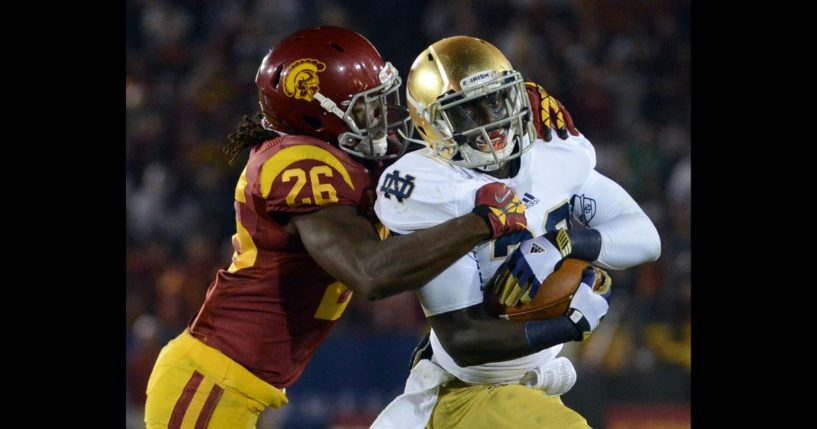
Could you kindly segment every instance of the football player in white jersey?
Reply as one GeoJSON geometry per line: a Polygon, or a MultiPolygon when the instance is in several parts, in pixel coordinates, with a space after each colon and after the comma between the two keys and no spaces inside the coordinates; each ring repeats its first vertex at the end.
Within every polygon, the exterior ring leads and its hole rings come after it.
{"type": "MultiPolygon", "coordinates": [[[[420,302],[432,328],[429,340],[432,358],[417,360],[403,393],[381,413],[372,428],[434,428],[586,428],[586,420],[561,402],[558,395],[572,387],[576,374],[567,358],[557,356],[564,342],[582,340],[597,326],[609,307],[609,296],[592,292],[593,278],[585,278],[572,300],[569,315],[549,320],[520,322],[504,321],[487,316],[483,310],[483,289],[498,269],[508,270],[511,281],[529,274],[542,281],[563,257],[579,258],[608,269],[625,269],[660,257],[660,238],[654,225],[625,189],[595,170],[595,152],[590,142],[580,133],[551,135],[550,129],[536,129],[538,119],[555,100],[534,84],[526,83],[501,52],[490,43],[473,37],[455,36],[433,43],[416,58],[407,77],[407,99],[413,123],[427,147],[404,156],[383,173],[377,187],[376,214],[392,234],[410,234],[475,210],[475,192],[486,183],[498,181],[513,189],[526,205],[527,229],[479,245],[418,291],[420,302]],[[541,95],[532,106],[526,92],[533,89],[541,95]]],[[[507,195],[496,195],[497,202],[507,195]]]]}

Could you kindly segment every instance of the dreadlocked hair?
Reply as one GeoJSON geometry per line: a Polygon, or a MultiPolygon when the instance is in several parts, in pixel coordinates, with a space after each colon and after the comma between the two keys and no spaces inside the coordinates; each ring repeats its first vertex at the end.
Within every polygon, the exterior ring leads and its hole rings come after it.
{"type": "Polygon", "coordinates": [[[268,130],[261,125],[262,114],[259,112],[251,118],[245,114],[240,122],[236,131],[228,135],[228,143],[223,146],[222,150],[226,155],[230,157],[229,164],[232,166],[236,158],[244,148],[250,148],[274,138],[279,137],[278,133],[268,130]]]}

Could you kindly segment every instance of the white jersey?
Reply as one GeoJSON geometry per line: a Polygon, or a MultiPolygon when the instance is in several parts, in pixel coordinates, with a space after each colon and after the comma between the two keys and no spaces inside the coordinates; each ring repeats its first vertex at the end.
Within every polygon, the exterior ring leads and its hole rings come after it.
{"type": "MultiPolygon", "coordinates": [[[[519,172],[512,178],[498,179],[477,170],[454,166],[435,157],[430,149],[422,149],[405,155],[385,171],[379,180],[375,211],[380,221],[394,233],[405,234],[434,226],[472,211],[477,190],[487,183],[499,181],[512,188],[527,206],[526,215],[529,231],[520,231],[480,244],[417,292],[426,317],[473,306],[483,301],[483,287],[507,256],[524,240],[558,229],[571,227],[571,217],[590,227],[623,213],[643,216],[649,226],[654,228],[638,206],[621,187],[595,171],[595,152],[590,142],[583,136],[570,136],[564,141],[554,134],[551,142],[538,141],[522,156],[519,172]]],[[[511,379],[554,358],[562,346],[558,345],[521,358],[463,368],[458,366],[444,350],[432,329],[431,342],[435,360],[449,372],[467,382],[478,382],[495,373],[499,379],[511,379]]],[[[639,255],[630,255],[640,249],[616,248],[613,253],[626,252],[629,256],[608,257],[616,264],[626,266],[630,261],[643,262],[639,255]]],[[[604,239],[599,260],[604,266],[605,246],[604,239]]],[[[608,234],[602,226],[598,228],[606,240],[608,234]]]]}

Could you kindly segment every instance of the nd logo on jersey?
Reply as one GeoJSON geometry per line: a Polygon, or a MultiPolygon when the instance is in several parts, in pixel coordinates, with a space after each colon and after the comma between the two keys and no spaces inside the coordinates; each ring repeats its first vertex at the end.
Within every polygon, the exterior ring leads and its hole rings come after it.
{"type": "Polygon", "coordinates": [[[301,59],[291,63],[283,73],[286,76],[284,84],[284,93],[289,97],[293,97],[297,99],[303,99],[307,101],[312,101],[314,94],[320,91],[318,73],[326,70],[326,64],[314,59],[301,59]]]}
{"type": "Polygon", "coordinates": [[[386,174],[384,182],[380,189],[380,191],[384,193],[385,198],[390,199],[392,194],[395,196],[398,202],[402,203],[404,199],[409,198],[414,189],[414,181],[415,177],[407,174],[405,178],[401,177],[399,170],[394,170],[393,173],[386,174]]]}

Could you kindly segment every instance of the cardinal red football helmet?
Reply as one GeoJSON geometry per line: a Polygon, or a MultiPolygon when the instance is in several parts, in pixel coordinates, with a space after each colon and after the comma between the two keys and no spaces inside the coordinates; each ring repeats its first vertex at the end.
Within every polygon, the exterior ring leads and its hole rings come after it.
{"type": "Polygon", "coordinates": [[[401,128],[406,136],[409,118],[406,108],[400,106],[399,91],[401,80],[396,69],[382,58],[376,49],[365,37],[351,30],[332,26],[318,26],[298,31],[285,38],[264,57],[256,76],[256,84],[259,90],[259,101],[264,117],[262,124],[267,128],[292,134],[306,134],[338,144],[340,148],[358,157],[378,160],[398,157],[404,153],[406,145],[396,131],[401,128]]]}

